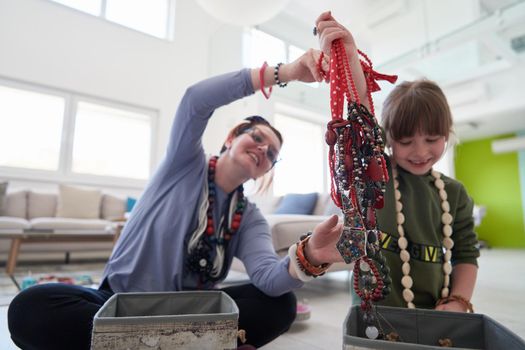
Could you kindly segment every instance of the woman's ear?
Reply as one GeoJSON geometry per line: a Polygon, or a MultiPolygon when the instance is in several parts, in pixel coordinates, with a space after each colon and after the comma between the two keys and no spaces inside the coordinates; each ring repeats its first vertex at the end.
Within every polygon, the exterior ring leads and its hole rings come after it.
{"type": "Polygon", "coordinates": [[[230,148],[232,144],[233,138],[230,134],[224,143],[225,148],[228,149],[230,148]]]}

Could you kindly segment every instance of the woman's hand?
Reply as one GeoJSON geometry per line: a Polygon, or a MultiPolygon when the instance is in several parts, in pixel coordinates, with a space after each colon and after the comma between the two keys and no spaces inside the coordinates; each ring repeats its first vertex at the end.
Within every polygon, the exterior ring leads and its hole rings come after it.
{"type": "Polygon", "coordinates": [[[313,233],[305,247],[307,259],[311,264],[316,266],[325,263],[343,262],[343,259],[336,247],[336,244],[341,234],[343,224],[338,221],[338,216],[333,214],[330,218],[317,225],[314,229],[313,233]]]}
{"type": "MultiPolygon", "coordinates": [[[[286,82],[296,80],[309,83],[310,82],[320,82],[324,80],[318,69],[318,63],[321,56],[321,51],[313,49],[310,49],[293,62],[281,66],[279,73],[280,80],[286,82]]],[[[327,71],[329,67],[329,59],[327,55],[324,55],[322,63],[322,67],[324,71],[327,71]]]]}
{"type": "MultiPolygon", "coordinates": [[[[284,83],[296,80],[304,82],[321,82],[323,79],[318,69],[318,62],[322,52],[318,50],[310,49],[293,62],[288,64],[284,64],[280,66],[278,73],[279,80],[284,83]]],[[[264,86],[268,87],[276,84],[274,74],[274,67],[267,67],[264,71],[263,77],[264,81],[264,86]]],[[[251,74],[252,86],[256,92],[261,86],[260,68],[255,68],[251,70],[251,74]]],[[[329,68],[329,58],[325,55],[322,62],[322,69],[327,72],[329,68]]]]}

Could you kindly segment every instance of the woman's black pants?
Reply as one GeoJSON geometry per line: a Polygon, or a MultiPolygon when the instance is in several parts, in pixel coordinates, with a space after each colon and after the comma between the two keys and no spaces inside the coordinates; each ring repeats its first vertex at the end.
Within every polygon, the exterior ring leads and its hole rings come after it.
{"type": "MultiPolygon", "coordinates": [[[[17,346],[24,350],[51,350],[70,349],[81,350],[90,348],[92,327],[94,315],[113,294],[106,282],[98,290],[77,286],[55,283],[50,283],[31,287],[19,293],[10,304],[8,312],[8,324],[12,339],[17,346]]],[[[247,343],[256,347],[260,347],[270,342],[289,329],[296,316],[296,299],[294,293],[290,292],[278,297],[267,296],[251,284],[242,284],[221,289],[235,301],[239,309],[239,328],[246,331],[247,343]]]]}

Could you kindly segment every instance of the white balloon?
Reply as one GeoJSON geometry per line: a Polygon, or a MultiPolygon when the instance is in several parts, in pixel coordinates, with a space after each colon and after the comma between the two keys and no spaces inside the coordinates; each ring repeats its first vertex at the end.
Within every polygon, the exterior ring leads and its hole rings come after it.
{"type": "Polygon", "coordinates": [[[289,0],[231,0],[197,0],[198,4],[209,14],[219,20],[229,24],[240,25],[254,25],[262,23],[272,18],[284,9],[289,0]]]}

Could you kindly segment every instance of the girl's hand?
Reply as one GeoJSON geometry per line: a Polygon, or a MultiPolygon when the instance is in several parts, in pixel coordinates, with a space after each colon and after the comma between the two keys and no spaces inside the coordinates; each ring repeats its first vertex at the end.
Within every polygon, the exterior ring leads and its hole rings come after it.
{"type": "Polygon", "coordinates": [[[368,89],[364,74],[362,69],[355,41],[351,33],[344,26],[339,23],[332,17],[331,12],[324,12],[316,19],[316,27],[319,34],[319,40],[321,49],[325,54],[329,55],[333,41],[338,39],[342,40],[343,45],[345,49],[347,57],[349,61],[350,69],[352,73],[352,77],[358,92],[360,102],[370,110],[370,105],[367,92],[368,89]]]}
{"type": "Polygon", "coordinates": [[[316,26],[319,36],[320,48],[325,54],[329,55],[333,40],[341,39],[348,55],[351,56],[357,56],[357,48],[353,36],[345,27],[335,20],[329,11],[321,14],[316,21],[316,26]]]}
{"type": "Polygon", "coordinates": [[[314,229],[313,233],[305,247],[308,261],[313,265],[320,265],[324,263],[332,263],[344,261],[336,247],[336,244],[341,234],[342,230],[343,224],[338,221],[338,216],[333,214],[330,218],[317,225],[314,229]]]}
{"type": "Polygon", "coordinates": [[[465,306],[459,302],[455,301],[450,301],[450,302],[436,306],[435,310],[446,311],[461,312],[465,312],[468,310],[465,310],[465,306]]]}
{"type": "MultiPolygon", "coordinates": [[[[321,82],[323,79],[318,69],[318,63],[321,55],[321,51],[313,49],[310,49],[293,62],[281,66],[279,73],[280,80],[286,82],[296,80],[309,83],[310,82],[321,82]]],[[[324,71],[327,71],[329,67],[329,58],[325,54],[322,63],[322,67],[324,71]]]]}

